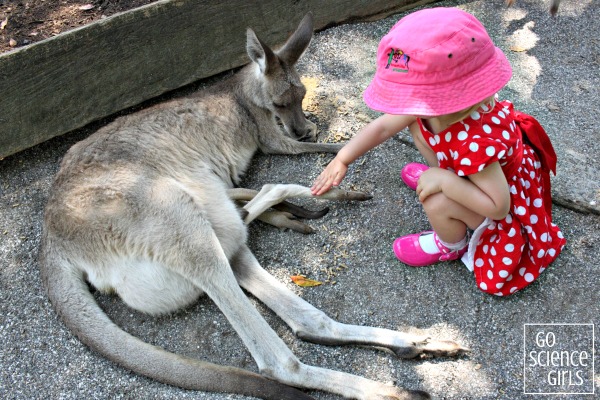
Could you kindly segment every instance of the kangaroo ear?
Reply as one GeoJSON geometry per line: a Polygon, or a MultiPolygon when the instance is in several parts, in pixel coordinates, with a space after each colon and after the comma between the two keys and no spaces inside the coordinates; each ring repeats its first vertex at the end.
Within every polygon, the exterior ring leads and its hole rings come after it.
{"type": "Polygon", "coordinates": [[[313,34],[313,27],[314,25],[312,13],[309,12],[302,20],[294,33],[290,37],[280,50],[278,50],[277,55],[285,62],[289,65],[294,65],[309,45],[313,34]]]}
{"type": "Polygon", "coordinates": [[[246,47],[248,55],[252,61],[258,65],[262,73],[266,75],[273,71],[278,65],[279,61],[273,51],[258,38],[252,29],[248,28],[247,31],[247,43],[246,47]]]}

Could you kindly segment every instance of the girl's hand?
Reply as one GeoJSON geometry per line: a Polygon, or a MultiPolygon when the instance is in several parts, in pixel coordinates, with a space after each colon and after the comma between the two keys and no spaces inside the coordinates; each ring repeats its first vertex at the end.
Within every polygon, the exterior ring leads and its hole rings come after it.
{"type": "Polygon", "coordinates": [[[457,178],[459,176],[448,170],[436,167],[432,167],[423,172],[418,181],[416,192],[419,196],[419,200],[422,204],[429,196],[442,191],[442,184],[445,180],[457,178]]]}
{"type": "Polygon", "coordinates": [[[315,181],[311,188],[312,195],[318,196],[323,194],[329,190],[333,186],[339,186],[346,174],[348,166],[341,161],[336,156],[323,171],[315,181]]]}

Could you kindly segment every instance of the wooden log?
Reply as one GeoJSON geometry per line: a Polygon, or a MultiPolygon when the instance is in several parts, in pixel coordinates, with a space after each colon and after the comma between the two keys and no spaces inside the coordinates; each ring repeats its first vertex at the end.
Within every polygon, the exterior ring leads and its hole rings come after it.
{"type": "Polygon", "coordinates": [[[190,83],[239,66],[247,62],[245,47],[245,29],[251,26],[263,41],[271,45],[282,44],[306,12],[313,11],[316,29],[345,22],[371,19],[387,15],[434,0],[341,0],[333,1],[311,0],[249,0],[245,1],[223,0],[163,0],[104,19],[46,40],[0,55],[0,159],[14,153],[190,83]]]}

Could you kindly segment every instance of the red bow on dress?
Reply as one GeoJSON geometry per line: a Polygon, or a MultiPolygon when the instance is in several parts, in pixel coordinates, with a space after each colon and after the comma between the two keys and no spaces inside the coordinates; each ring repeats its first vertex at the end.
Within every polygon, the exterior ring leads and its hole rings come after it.
{"type": "Polygon", "coordinates": [[[552,212],[551,185],[550,180],[550,170],[556,176],[557,157],[549,137],[538,121],[533,117],[527,114],[515,110],[513,114],[516,122],[522,133],[524,141],[530,145],[538,156],[540,160],[542,173],[543,193],[545,206],[547,213],[551,218],[552,212]]]}

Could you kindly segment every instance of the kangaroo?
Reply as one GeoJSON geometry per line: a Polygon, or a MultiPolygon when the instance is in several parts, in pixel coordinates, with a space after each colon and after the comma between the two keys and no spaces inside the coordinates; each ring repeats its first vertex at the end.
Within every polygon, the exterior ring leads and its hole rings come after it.
{"type": "MultiPolygon", "coordinates": [[[[247,32],[247,52],[251,62],[228,79],[189,97],[175,100],[118,119],[72,147],[62,161],[51,191],[45,212],[40,254],[41,274],[49,299],[67,327],[87,346],[121,366],[161,382],[187,389],[233,393],[268,399],[311,399],[300,388],[322,390],[357,399],[413,399],[430,398],[425,392],[405,390],[349,374],[302,364],[270,327],[242,291],[242,287],[272,309],[301,338],[321,344],[361,344],[388,348],[401,357],[458,355],[468,350],[456,343],[382,329],[338,323],[293,293],[261,267],[246,244],[246,226],[270,207],[289,197],[311,197],[310,188],[298,185],[265,185],[257,195],[235,188],[257,150],[272,154],[296,154],[306,152],[337,152],[341,144],[311,143],[316,137],[316,125],[305,118],[300,105],[306,91],[294,66],[312,38],[313,20],[309,13],[282,47],[275,52],[265,45],[250,28],[247,32]],[[148,344],[122,330],[108,318],[92,297],[87,283],[101,291],[115,292],[128,306],[151,315],[169,314],[197,300],[200,295],[207,294],[225,315],[257,363],[259,374],[180,356],[148,344]],[[250,200],[241,211],[236,207],[235,200],[250,200]]],[[[321,198],[348,199],[356,195],[335,189],[321,198]]]]}

